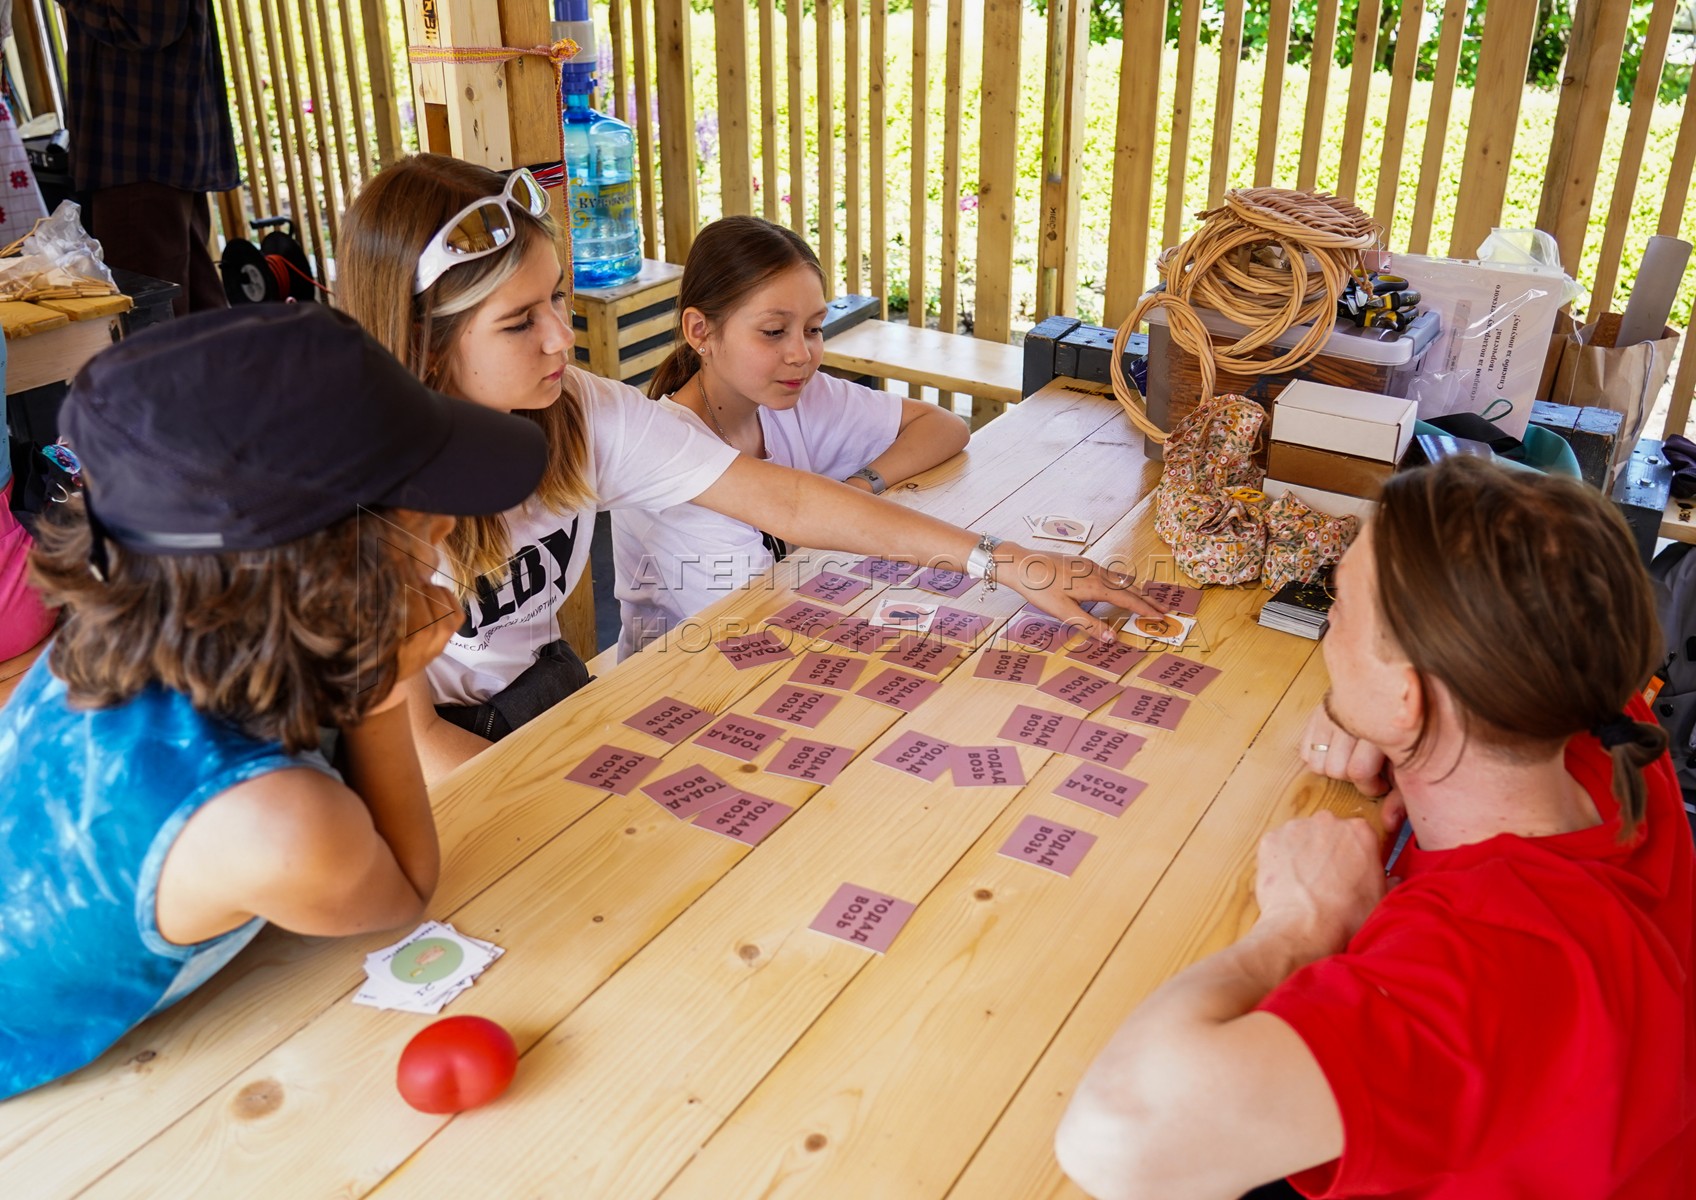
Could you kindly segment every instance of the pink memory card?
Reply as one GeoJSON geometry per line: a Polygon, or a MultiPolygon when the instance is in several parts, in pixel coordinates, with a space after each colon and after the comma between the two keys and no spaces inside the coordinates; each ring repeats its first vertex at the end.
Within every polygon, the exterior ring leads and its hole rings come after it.
{"type": "Polygon", "coordinates": [[[967,644],[972,644],[980,633],[992,623],[991,618],[985,615],[947,606],[939,606],[931,624],[930,633],[967,644]]]}
{"type": "Polygon", "coordinates": [[[1040,681],[1047,659],[1043,654],[1031,652],[990,650],[981,655],[974,673],[975,677],[1035,686],[1040,681]]]}
{"type": "Polygon", "coordinates": [[[1152,727],[1169,730],[1175,729],[1191,702],[1184,698],[1140,688],[1132,688],[1126,690],[1117,700],[1107,715],[1152,727]]]}
{"type": "Polygon", "coordinates": [[[714,714],[698,707],[667,696],[624,720],[623,724],[651,735],[671,745],[676,745],[712,720],[714,714]]]}
{"type": "Polygon", "coordinates": [[[1082,722],[1066,749],[1067,754],[1093,764],[1119,769],[1124,767],[1146,743],[1146,739],[1140,735],[1096,722],[1087,720],[1082,722]]]}
{"type": "Polygon", "coordinates": [[[1034,815],[1026,817],[999,851],[1001,855],[1027,862],[1064,876],[1070,876],[1097,839],[1095,835],[1034,815]]]}
{"type": "Polygon", "coordinates": [[[599,747],[564,777],[569,780],[605,790],[618,795],[626,795],[661,761],[656,757],[627,750],[609,744],[599,747]]]}
{"type": "Polygon", "coordinates": [[[997,735],[1001,738],[1042,749],[1062,752],[1066,750],[1081,723],[1079,718],[1022,705],[1017,707],[997,735]]]}
{"type": "Polygon", "coordinates": [[[898,583],[910,577],[917,569],[914,565],[896,562],[876,557],[867,557],[845,568],[850,574],[874,581],[888,583],[898,583]]]}
{"type": "Polygon", "coordinates": [[[1168,611],[1189,616],[1196,616],[1203,593],[1199,589],[1165,581],[1147,581],[1136,584],[1137,589],[1149,600],[1168,611]]]}
{"type": "Polygon", "coordinates": [[[916,905],[874,890],[845,883],[839,888],[808,928],[879,953],[886,952],[901,929],[914,912],[916,905]]]}
{"type": "Polygon", "coordinates": [[[891,668],[882,672],[855,694],[909,713],[940,688],[940,682],[891,668]]]}
{"type": "Polygon", "coordinates": [[[705,767],[693,766],[648,784],[641,789],[643,793],[677,817],[686,819],[695,813],[721,804],[738,792],[732,785],[705,767]]]}
{"type": "Polygon", "coordinates": [[[793,656],[791,652],[778,637],[769,631],[729,638],[717,643],[717,648],[721,651],[732,666],[739,670],[753,668],[767,663],[785,660],[793,656]]]}
{"type": "Polygon", "coordinates": [[[844,617],[833,628],[822,635],[824,640],[849,650],[861,652],[880,643],[888,631],[858,617],[844,617]]]}
{"type": "Polygon", "coordinates": [[[1001,745],[955,747],[952,756],[953,783],[958,787],[1023,786],[1027,781],[1021,761],[1014,747],[1001,745]]]}
{"type": "Polygon", "coordinates": [[[808,637],[817,636],[835,625],[839,618],[838,613],[821,605],[804,601],[797,601],[764,620],[765,624],[778,627],[808,637]]]}
{"type": "Polygon", "coordinates": [[[744,792],[737,792],[729,800],[703,812],[695,818],[695,825],[751,846],[757,845],[794,811],[792,807],[744,792]]]}
{"type": "Polygon", "coordinates": [[[1053,789],[1053,794],[1116,817],[1120,816],[1147,786],[1144,782],[1118,772],[1086,763],[1079,766],[1053,789]]]}
{"type": "Polygon", "coordinates": [[[931,675],[939,675],[964,652],[961,648],[922,635],[910,634],[900,640],[886,656],[886,662],[931,675]]]}
{"type": "Polygon", "coordinates": [[[1220,670],[1171,653],[1165,653],[1138,674],[1138,678],[1146,679],[1191,695],[1198,694],[1221,674],[1220,670]]]}
{"type": "Polygon", "coordinates": [[[777,741],[782,733],[781,728],[743,716],[732,714],[722,718],[696,737],[695,743],[745,761],[751,761],[777,741]]]}
{"type": "Polygon", "coordinates": [[[797,594],[836,605],[846,604],[869,589],[870,584],[863,580],[825,570],[806,583],[793,589],[797,594]]]}
{"type": "Polygon", "coordinates": [[[832,783],[853,759],[856,753],[852,748],[793,738],[783,745],[766,768],[767,773],[822,785],[832,783]]]}
{"type": "Polygon", "coordinates": [[[793,682],[845,691],[850,691],[867,664],[864,660],[841,654],[806,653],[788,678],[793,682]]]}
{"type": "Polygon", "coordinates": [[[1116,683],[1092,672],[1072,666],[1039,686],[1038,690],[1087,710],[1091,710],[1101,704],[1118,696],[1122,690],[1116,683]]]}
{"type": "Polygon", "coordinates": [[[816,728],[839,701],[840,697],[796,685],[783,685],[756,709],[756,714],[808,729],[816,728]]]}
{"type": "Polygon", "coordinates": [[[873,758],[875,762],[927,781],[935,781],[949,768],[953,745],[941,739],[914,731],[909,731],[900,735],[873,758]]]}
{"type": "Polygon", "coordinates": [[[977,581],[969,576],[959,572],[940,568],[928,568],[921,571],[909,581],[911,585],[939,595],[955,597],[963,594],[975,586],[977,581]]]}
{"type": "Polygon", "coordinates": [[[1066,657],[1107,672],[1116,679],[1120,677],[1145,656],[1146,652],[1117,641],[1103,642],[1092,638],[1084,646],[1068,651],[1066,657]]]}
{"type": "Polygon", "coordinates": [[[1021,610],[1014,617],[1003,631],[1003,637],[1010,641],[1041,651],[1051,651],[1064,644],[1072,632],[1066,625],[1045,615],[1021,610]]]}

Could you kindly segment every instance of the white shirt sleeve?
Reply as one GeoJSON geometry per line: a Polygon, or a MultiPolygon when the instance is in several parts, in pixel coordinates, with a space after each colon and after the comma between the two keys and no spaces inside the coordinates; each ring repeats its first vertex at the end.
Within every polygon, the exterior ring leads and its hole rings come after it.
{"type": "Polygon", "coordinates": [[[719,479],[737,457],[736,450],[628,386],[569,367],[569,383],[582,398],[590,429],[598,507],[602,510],[632,508],[658,511],[693,500],[719,479]]]}
{"type": "Polygon", "coordinates": [[[769,455],[774,462],[839,480],[847,478],[886,451],[899,433],[903,403],[900,396],[870,388],[819,371],[810,379],[794,409],[782,413],[763,408],[760,413],[769,455]]]}

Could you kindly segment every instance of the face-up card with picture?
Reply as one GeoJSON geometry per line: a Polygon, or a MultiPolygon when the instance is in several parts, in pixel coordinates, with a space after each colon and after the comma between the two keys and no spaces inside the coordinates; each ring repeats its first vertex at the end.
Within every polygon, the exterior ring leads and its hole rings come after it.
{"type": "Polygon", "coordinates": [[[795,810],[791,807],[745,792],[738,792],[731,799],[701,813],[693,822],[696,826],[751,846],[757,845],[795,810]]]}
{"type": "Polygon", "coordinates": [[[810,653],[803,657],[789,677],[792,682],[844,691],[850,691],[867,664],[864,660],[838,654],[810,653]]]}
{"type": "Polygon", "coordinates": [[[930,633],[966,644],[972,644],[979,634],[992,623],[992,619],[986,615],[946,606],[939,606],[931,624],[930,633]]]}
{"type": "Polygon", "coordinates": [[[430,920],[403,940],[365,956],[366,980],[353,998],[355,1003],[372,1007],[428,1014],[439,1013],[444,1006],[472,985],[478,976],[505,951],[494,944],[461,934],[452,926],[430,920]]]}
{"type": "Polygon", "coordinates": [[[1063,623],[1045,615],[1021,609],[1009,622],[1002,634],[1007,641],[1045,652],[1054,650],[1065,643],[1071,635],[1071,629],[1063,623]]]}
{"type": "Polygon", "coordinates": [[[1078,517],[1059,514],[1032,514],[1024,518],[1033,536],[1046,539],[1077,543],[1086,543],[1093,527],[1093,523],[1078,517]]]}
{"type": "Polygon", "coordinates": [[[809,637],[814,637],[831,628],[840,618],[840,614],[831,609],[805,601],[797,601],[765,620],[765,624],[785,629],[809,637]]]}
{"type": "Polygon", "coordinates": [[[856,752],[850,748],[791,737],[778,751],[766,769],[767,773],[822,785],[832,783],[853,759],[856,752]]]}
{"type": "Polygon", "coordinates": [[[1038,690],[1087,710],[1091,710],[1101,704],[1118,696],[1121,690],[1115,682],[1093,672],[1072,666],[1039,686],[1038,690]]]}
{"type": "Polygon", "coordinates": [[[1001,745],[955,747],[952,758],[953,783],[959,787],[1024,786],[1026,779],[1022,763],[1013,747],[1001,745]]]}
{"type": "Polygon", "coordinates": [[[871,624],[887,629],[897,629],[923,633],[928,630],[937,610],[936,606],[915,601],[909,598],[886,598],[879,601],[870,618],[871,624]]]}
{"type": "Polygon", "coordinates": [[[645,785],[642,792],[675,816],[684,819],[699,811],[722,804],[737,791],[732,785],[703,766],[692,766],[645,785]]]}
{"type": "Polygon", "coordinates": [[[867,685],[858,690],[855,694],[895,708],[903,712],[911,712],[941,687],[939,682],[891,668],[874,677],[867,685]]]}
{"type": "Polygon", "coordinates": [[[1118,769],[1123,768],[1146,743],[1146,739],[1140,735],[1097,722],[1085,720],[1080,726],[1066,749],[1067,754],[1093,764],[1118,769]]]}
{"type": "Polygon", "coordinates": [[[814,729],[837,704],[841,698],[820,691],[795,685],[783,685],[756,709],[757,714],[804,728],[814,729]]]}
{"type": "Polygon", "coordinates": [[[977,580],[960,572],[939,568],[925,568],[912,578],[910,585],[942,596],[955,597],[963,594],[976,585],[977,580]]]}
{"type": "Polygon", "coordinates": [[[583,760],[564,777],[569,780],[605,790],[618,795],[626,795],[661,761],[656,757],[631,751],[610,744],[599,747],[583,760]]]}
{"type": "Polygon", "coordinates": [[[902,582],[914,574],[917,569],[915,565],[896,562],[876,557],[867,557],[845,568],[850,574],[874,581],[893,584],[902,582]]]}
{"type": "Polygon", "coordinates": [[[885,953],[916,907],[913,903],[901,900],[879,891],[845,883],[836,892],[810,925],[810,929],[880,953],[885,953]]]}
{"type": "Polygon", "coordinates": [[[733,667],[739,670],[748,669],[793,657],[792,653],[777,636],[768,630],[746,635],[728,638],[717,643],[717,647],[733,667]]]}
{"type": "Polygon", "coordinates": [[[1040,681],[1047,659],[1045,655],[1033,652],[988,650],[979,659],[974,672],[974,677],[1035,686],[1040,681]]]}
{"type": "Polygon", "coordinates": [[[1161,655],[1136,676],[1193,696],[1198,694],[1220,675],[1220,670],[1171,653],[1161,655]]]}
{"type": "Polygon", "coordinates": [[[1075,768],[1070,775],[1053,789],[1053,794],[1116,817],[1120,816],[1147,786],[1144,782],[1112,770],[1086,763],[1075,768]]]}
{"type": "Polygon", "coordinates": [[[1139,582],[1135,586],[1147,599],[1171,613],[1193,616],[1198,613],[1202,595],[1199,589],[1171,582],[1150,580],[1139,582]]]}
{"type": "Polygon", "coordinates": [[[1190,704],[1188,699],[1141,688],[1132,688],[1126,690],[1116,701],[1108,715],[1154,728],[1174,730],[1190,704]]]}
{"type": "Polygon", "coordinates": [[[870,584],[864,580],[824,570],[812,579],[794,589],[797,594],[835,605],[845,605],[870,588],[870,584]]]}
{"type": "Polygon", "coordinates": [[[667,697],[658,701],[623,721],[625,725],[651,735],[670,745],[678,744],[713,719],[713,713],[682,701],[667,697]]]}
{"type": "Polygon", "coordinates": [[[874,761],[880,764],[927,781],[934,781],[948,769],[953,745],[941,739],[914,731],[908,731],[898,737],[875,756],[874,761]]]}
{"type": "Polygon", "coordinates": [[[1182,646],[1197,622],[1193,617],[1171,614],[1161,617],[1152,617],[1139,614],[1132,617],[1125,626],[1126,632],[1155,641],[1176,646],[1182,646]]]}
{"type": "Polygon", "coordinates": [[[1105,642],[1092,638],[1082,646],[1066,651],[1066,657],[1104,671],[1116,679],[1120,677],[1145,656],[1146,652],[1117,641],[1105,642]]]}
{"type": "Polygon", "coordinates": [[[845,617],[823,635],[823,640],[849,650],[864,652],[877,646],[886,635],[885,630],[863,619],[855,617],[845,617]]]}
{"type": "Polygon", "coordinates": [[[745,761],[751,761],[781,738],[782,728],[733,713],[722,718],[707,729],[695,739],[695,743],[745,761]]]}
{"type": "Polygon", "coordinates": [[[1034,815],[1026,817],[999,851],[1001,855],[1030,863],[1064,876],[1070,876],[1097,839],[1095,835],[1034,815]]]}
{"type": "Polygon", "coordinates": [[[998,733],[997,737],[1042,749],[1065,752],[1081,723],[1079,718],[1022,705],[1017,707],[998,733]]]}
{"type": "Polygon", "coordinates": [[[914,634],[902,638],[886,656],[886,661],[899,666],[932,675],[939,675],[963,653],[960,647],[948,644],[936,639],[914,634]]]}

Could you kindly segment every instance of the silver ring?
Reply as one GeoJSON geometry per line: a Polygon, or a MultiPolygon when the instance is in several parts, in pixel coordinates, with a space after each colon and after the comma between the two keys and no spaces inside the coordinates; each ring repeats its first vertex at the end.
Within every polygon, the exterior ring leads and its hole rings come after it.
{"type": "Polygon", "coordinates": [[[1320,753],[1328,752],[1330,748],[1328,744],[1322,743],[1310,743],[1309,750],[1320,753]]]}

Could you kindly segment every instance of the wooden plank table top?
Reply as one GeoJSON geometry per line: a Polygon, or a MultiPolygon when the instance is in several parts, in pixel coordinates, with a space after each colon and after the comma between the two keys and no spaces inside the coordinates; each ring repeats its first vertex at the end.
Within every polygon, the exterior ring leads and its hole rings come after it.
{"type": "MultiPolygon", "coordinates": [[[[1294,744],[1326,681],[1314,643],[1258,627],[1259,591],[1209,590],[1186,654],[1222,670],[1173,731],[1141,729],[1148,742],[1124,770],[1148,788],[1117,818],[1051,794],[1081,760],[1020,746],[1027,785],[965,789],[908,778],[872,757],[913,730],[964,745],[988,745],[1017,704],[1085,715],[1030,686],[975,678],[973,670],[1022,601],[1012,589],[975,587],[945,604],[989,616],[992,625],[944,671],[940,690],[909,714],[845,693],[816,730],[790,734],[862,752],[825,788],[765,773],[771,750],[747,766],[688,740],[673,748],[620,722],[661,696],[748,716],[787,680],[798,658],[737,672],[710,644],[794,603],[793,587],[844,557],[805,550],[448,777],[433,792],[445,863],[430,915],[507,951],[446,1013],[487,1015],[512,1031],[523,1055],[513,1089],[493,1106],[449,1118],[414,1113],[394,1091],[395,1058],[428,1018],[352,1005],[365,955],[397,934],[330,940],[266,931],[220,976],[68,1079],[0,1104],[0,1164],[16,1196],[551,1196],[619,1200],[766,1197],[1010,1197],[1075,1195],[1052,1162],[1052,1132],[1078,1075],[1135,1001],[1183,965],[1236,937],[1250,922],[1253,845],[1267,826],[1322,805],[1353,812],[1353,792],[1301,773],[1294,744]],[[637,791],[620,798],[562,777],[605,743],[662,758],[647,782],[697,764],[794,812],[754,849],[679,820],[637,791]],[[843,882],[915,902],[918,910],[883,956],[807,929],[843,882]],[[997,853],[1029,814],[1098,837],[1070,879],[997,853]]],[[[1172,579],[1148,512],[1157,469],[1112,399],[1093,386],[1059,380],[978,432],[966,453],[889,493],[903,504],[1001,536],[1022,536],[1023,514],[1062,511],[1094,521],[1090,557],[1172,579]]],[[[842,610],[864,615],[891,589],[875,584],[842,610]]],[[[1044,678],[1074,665],[1056,650],[1044,678]]],[[[1103,707],[1091,719],[1132,731],[1103,707]]],[[[883,669],[873,651],[860,680],[883,669]]]]}
{"type": "Polygon", "coordinates": [[[875,319],[863,321],[825,340],[823,364],[833,369],[916,383],[1005,403],[1019,402],[1023,375],[1023,348],[1010,344],[916,327],[903,323],[875,319]]]}

